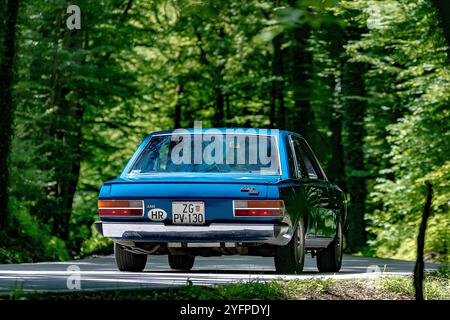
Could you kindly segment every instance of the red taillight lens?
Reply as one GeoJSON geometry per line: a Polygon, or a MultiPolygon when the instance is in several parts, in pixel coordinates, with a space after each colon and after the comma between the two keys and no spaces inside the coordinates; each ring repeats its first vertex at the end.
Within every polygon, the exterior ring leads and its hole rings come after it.
{"type": "Polygon", "coordinates": [[[98,214],[101,216],[143,216],[143,211],[144,206],[142,200],[98,200],[98,214]]]}
{"type": "Polygon", "coordinates": [[[265,209],[235,209],[235,216],[243,217],[246,216],[250,217],[252,216],[269,217],[278,216],[276,217],[282,216],[282,211],[279,209],[273,209],[269,210],[265,209]]]}
{"type": "Polygon", "coordinates": [[[284,213],[285,209],[284,202],[283,200],[251,200],[247,201],[243,200],[234,200],[234,216],[239,217],[282,217],[284,213]]]}

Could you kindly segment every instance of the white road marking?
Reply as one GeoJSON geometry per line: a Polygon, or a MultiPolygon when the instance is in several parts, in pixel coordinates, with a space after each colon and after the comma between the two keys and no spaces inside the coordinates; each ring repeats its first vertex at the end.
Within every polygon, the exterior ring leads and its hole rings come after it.
{"type": "MultiPolygon", "coordinates": [[[[342,272],[335,274],[324,274],[318,273],[315,264],[315,260],[308,257],[305,262],[305,273],[300,275],[279,275],[274,272],[273,258],[237,256],[231,256],[204,258],[198,257],[192,272],[179,272],[171,270],[168,266],[167,256],[151,256],[146,267],[146,271],[138,273],[117,271],[113,256],[89,258],[77,261],[23,264],[0,265],[0,293],[8,294],[18,289],[25,291],[50,291],[54,292],[65,291],[78,291],[67,289],[67,279],[74,274],[67,267],[78,266],[77,276],[80,278],[81,290],[96,290],[139,289],[168,287],[187,285],[188,281],[196,285],[211,285],[255,281],[265,282],[275,280],[288,281],[286,280],[323,279],[345,280],[356,279],[376,279],[382,276],[389,276],[396,275],[400,276],[411,275],[414,267],[414,262],[393,260],[387,260],[361,257],[345,256],[342,272]],[[378,266],[379,273],[370,272],[374,266],[378,266]]],[[[437,268],[437,265],[427,265],[427,267],[437,268]]]]}

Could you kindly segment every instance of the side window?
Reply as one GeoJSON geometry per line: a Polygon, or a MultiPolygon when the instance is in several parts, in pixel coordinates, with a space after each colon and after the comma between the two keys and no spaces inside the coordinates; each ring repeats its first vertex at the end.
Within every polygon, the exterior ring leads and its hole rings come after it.
{"type": "Polygon", "coordinates": [[[301,169],[301,173],[302,177],[307,177],[310,179],[318,179],[320,175],[314,166],[314,161],[311,156],[307,150],[306,146],[298,139],[293,139],[296,156],[299,169],[301,169]]]}
{"type": "Polygon", "coordinates": [[[295,160],[290,143],[289,139],[287,138],[285,142],[288,163],[290,176],[291,178],[295,178],[297,176],[296,171],[295,160]]]}

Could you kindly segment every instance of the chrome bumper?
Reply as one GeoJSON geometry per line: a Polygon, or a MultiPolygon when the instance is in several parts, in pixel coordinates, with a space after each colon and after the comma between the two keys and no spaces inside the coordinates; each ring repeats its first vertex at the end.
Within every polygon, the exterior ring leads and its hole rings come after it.
{"type": "Polygon", "coordinates": [[[241,242],[264,243],[280,245],[286,244],[290,241],[292,234],[288,225],[260,224],[224,223],[216,223],[205,226],[195,226],[165,225],[161,223],[129,222],[106,222],[99,221],[94,224],[99,233],[114,240],[127,240],[147,242],[199,242],[241,242]]]}

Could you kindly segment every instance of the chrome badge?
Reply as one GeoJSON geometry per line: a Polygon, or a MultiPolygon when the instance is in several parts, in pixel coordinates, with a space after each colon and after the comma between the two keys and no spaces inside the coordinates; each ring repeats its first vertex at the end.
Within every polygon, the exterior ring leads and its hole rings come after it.
{"type": "Polygon", "coordinates": [[[246,186],[240,189],[241,192],[248,192],[250,196],[251,195],[259,195],[259,190],[255,188],[246,186]]]}

